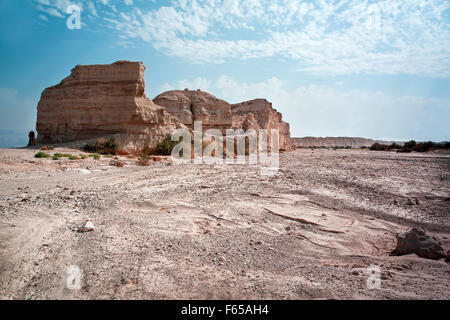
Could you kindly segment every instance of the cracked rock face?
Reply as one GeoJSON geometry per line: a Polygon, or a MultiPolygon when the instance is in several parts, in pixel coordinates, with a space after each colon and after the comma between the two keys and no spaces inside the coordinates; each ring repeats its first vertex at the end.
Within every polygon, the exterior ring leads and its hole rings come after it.
{"type": "Polygon", "coordinates": [[[199,90],[195,91],[187,90],[176,90],[172,91],[168,91],[159,95],[153,99],[153,102],[166,108],[166,110],[178,118],[182,123],[192,129],[195,121],[202,121],[203,126],[203,130],[214,129],[222,130],[227,128],[231,128],[232,122],[231,105],[225,101],[217,98],[210,94],[199,90]]]}
{"type": "Polygon", "coordinates": [[[427,235],[422,229],[414,228],[407,232],[402,234],[397,235],[397,246],[395,250],[394,249],[394,254],[401,255],[416,253],[418,256],[429,259],[437,259],[442,258],[447,256],[446,252],[439,241],[435,238],[427,235]]]}
{"type": "Polygon", "coordinates": [[[153,147],[182,124],[163,108],[154,104],[145,94],[144,72],[145,68],[142,62],[119,61],[109,65],[95,65],[77,66],[72,70],[71,75],[63,80],[57,85],[44,90],[38,105],[37,123],[38,143],[59,143],[97,138],[111,135],[115,135],[119,143],[122,147],[130,149],[148,146],[153,147]]]}
{"type": "Polygon", "coordinates": [[[271,103],[264,99],[257,99],[232,105],[208,93],[198,90],[194,91],[185,89],[181,91],[177,90],[164,92],[153,99],[153,102],[166,108],[166,110],[179,119],[182,123],[190,128],[193,128],[194,121],[203,121],[203,131],[212,128],[221,130],[224,135],[227,129],[233,129],[254,130],[267,129],[270,140],[270,129],[279,129],[279,145],[281,150],[292,150],[293,146],[290,136],[289,124],[282,120],[282,115],[273,108],[271,103]]]}
{"type": "Polygon", "coordinates": [[[269,142],[270,140],[270,130],[275,129],[279,130],[279,146],[281,150],[292,150],[293,146],[290,135],[290,128],[288,123],[282,120],[282,114],[274,109],[271,103],[265,99],[256,99],[232,105],[231,108],[233,116],[233,127],[245,129],[247,127],[263,129],[268,129],[269,142]]]}

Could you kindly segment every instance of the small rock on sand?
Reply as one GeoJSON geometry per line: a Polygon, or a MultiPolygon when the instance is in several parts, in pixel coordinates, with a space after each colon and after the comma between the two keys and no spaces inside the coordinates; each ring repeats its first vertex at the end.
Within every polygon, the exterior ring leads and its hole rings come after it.
{"type": "Polygon", "coordinates": [[[84,233],[92,231],[96,230],[92,222],[88,220],[78,229],[79,234],[80,233],[84,233]]]}

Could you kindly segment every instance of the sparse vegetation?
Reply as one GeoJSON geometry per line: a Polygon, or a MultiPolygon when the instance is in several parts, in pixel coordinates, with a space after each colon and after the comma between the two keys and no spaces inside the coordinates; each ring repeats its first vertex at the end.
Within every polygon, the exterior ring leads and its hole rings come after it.
{"type": "Polygon", "coordinates": [[[51,156],[52,155],[43,152],[40,152],[36,153],[34,157],[37,158],[50,158],[51,156]]]}
{"type": "Polygon", "coordinates": [[[446,150],[450,149],[450,142],[446,141],[445,142],[437,143],[431,141],[418,143],[413,140],[407,142],[402,146],[398,144],[394,143],[389,145],[377,143],[373,144],[370,148],[370,150],[381,151],[387,151],[396,150],[400,153],[409,153],[414,151],[417,152],[426,152],[435,150],[446,149],[446,150]]]}
{"type": "Polygon", "coordinates": [[[82,159],[84,160],[90,158],[88,157],[92,157],[96,159],[96,160],[100,159],[100,155],[96,154],[88,154],[90,155],[84,154],[80,154],[79,156],[65,153],[55,153],[53,156],[52,160],[59,160],[62,158],[67,158],[70,160],[77,160],[82,159]]]}
{"type": "Polygon", "coordinates": [[[333,150],[346,149],[352,149],[352,147],[350,146],[336,146],[332,148],[333,150]]]}
{"type": "Polygon", "coordinates": [[[100,155],[100,154],[95,153],[93,154],[89,154],[88,157],[92,157],[96,160],[99,160],[101,156],[100,155]]]}
{"type": "Polygon", "coordinates": [[[142,156],[141,154],[141,158],[140,156],[137,163],[138,166],[149,166],[149,156],[145,154],[144,154],[142,156]]]}
{"type": "Polygon", "coordinates": [[[119,150],[119,146],[117,142],[114,137],[110,137],[109,139],[103,139],[103,138],[98,140],[93,144],[89,144],[85,145],[83,149],[88,152],[92,152],[105,155],[114,155],[118,154],[119,150]]]}
{"type": "Polygon", "coordinates": [[[162,142],[158,143],[155,149],[155,154],[160,155],[171,155],[173,148],[180,142],[178,141],[172,141],[170,136],[167,136],[162,142]]]}

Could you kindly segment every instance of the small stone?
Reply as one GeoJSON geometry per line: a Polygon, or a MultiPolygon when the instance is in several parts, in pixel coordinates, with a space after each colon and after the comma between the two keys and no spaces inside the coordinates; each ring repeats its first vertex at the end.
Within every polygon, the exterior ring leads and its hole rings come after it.
{"type": "Polygon", "coordinates": [[[117,159],[114,159],[110,161],[109,165],[112,166],[120,167],[124,167],[124,163],[121,161],[117,159]]]}
{"type": "Polygon", "coordinates": [[[357,276],[358,275],[360,274],[358,270],[354,270],[353,269],[352,274],[357,276]]]}
{"type": "Polygon", "coordinates": [[[78,229],[79,234],[80,233],[84,233],[92,231],[96,230],[92,222],[88,220],[78,229]]]}

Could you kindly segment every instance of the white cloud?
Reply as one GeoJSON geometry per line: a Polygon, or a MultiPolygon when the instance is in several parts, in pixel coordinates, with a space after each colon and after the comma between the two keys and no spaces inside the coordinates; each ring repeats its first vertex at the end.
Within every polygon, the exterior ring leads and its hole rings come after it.
{"type": "MultiPolygon", "coordinates": [[[[376,1],[354,0],[337,1],[333,0],[310,1],[284,0],[251,0],[247,1],[229,0],[218,1],[204,0],[189,1],[185,0],[174,0],[155,9],[143,9],[129,0],[114,4],[110,1],[100,0],[105,5],[98,19],[119,33],[119,42],[124,43],[124,38],[138,42],[146,42],[166,55],[183,59],[192,63],[222,63],[232,59],[244,60],[265,58],[294,60],[298,65],[297,71],[317,75],[374,74],[417,74],[435,77],[450,77],[450,2],[438,0],[380,0],[376,1]]],[[[59,10],[70,0],[51,0],[51,6],[59,10]]],[[[37,0],[42,3],[49,0],[37,0]]]]}
{"type": "Polygon", "coordinates": [[[45,7],[38,5],[37,8],[40,11],[48,14],[49,15],[60,18],[63,18],[63,15],[56,9],[52,7],[45,7]]]}
{"type": "Polygon", "coordinates": [[[161,90],[162,91],[177,90],[181,88],[184,89],[186,88],[192,90],[200,89],[206,91],[212,89],[211,85],[211,81],[205,78],[199,77],[198,77],[193,80],[180,80],[178,81],[173,85],[166,83],[162,85],[161,90]]]}
{"type": "Polygon", "coordinates": [[[289,90],[286,83],[275,77],[256,83],[239,82],[227,76],[221,76],[213,81],[203,78],[179,81],[174,84],[165,84],[161,87],[161,91],[172,89],[201,89],[209,92],[231,103],[235,103],[258,98],[265,98],[272,102],[274,107],[283,114],[283,119],[291,124],[291,136],[357,136],[371,138],[393,140],[405,140],[409,139],[424,140],[450,140],[450,129],[447,123],[450,118],[450,99],[444,99],[426,98],[418,96],[394,96],[378,91],[344,90],[340,85],[322,86],[317,85],[299,86],[293,90],[289,90]]]}
{"type": "Polygon", "coordinates": [[[142,26],[136,29],[120,18],[113,27],[130,38],[151,42],[154,47],[168,55],[185,59],[198,63],[221,63],[229,59],[253,59],[265,57],[289,58],[299,62],[298,70],[312,74],[347,74],[370,73],[397,74],[420,74],[441,77],[450,77],[450,34],[447,16],[450,3],[432,0],[425,2],[421,0],[399,1],[401,0],[381,1],[371,5],[356,0],[339,2],[331,1],[324,1],[309,3],[294,1],[270,1],[256,0],[247,2],[230,0],[219,3],[207,1],[179,1],[173,6],[145,12],[138,10],[133,11],[133,19],[142,26]],[[223,29],[244,30],[258,30],[257,36],[261,39],[229,39],[223,29]]]}
{"type": "Polygon", "coordinates": [[[88,8],[90,13],[94,16],[98,16],[98,14],[95,6],[93,2],[89,1],[88,4],[88,8]]]}

